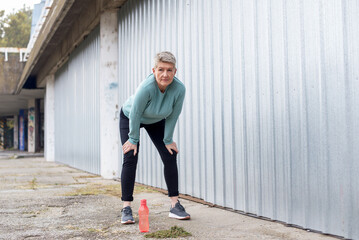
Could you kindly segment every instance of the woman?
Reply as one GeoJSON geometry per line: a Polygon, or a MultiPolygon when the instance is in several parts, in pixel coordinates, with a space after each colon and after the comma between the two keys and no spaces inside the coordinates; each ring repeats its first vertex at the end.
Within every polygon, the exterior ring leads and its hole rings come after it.
{"type": "Polygon", "coordinates": [[[121,223],[125,224],[134,223],[131,207],[131,203],[133,200],[133,194],[138,157],[140,128],[144,127],[158,151],[164,165],[164,175],[171,203],[169,217],[180,219],[190,219],[190,215],[185,210],[178,200],[178,174],[176,158],[178,151],[176,144],[172,139],[175,126],[178,118],[181,111],[185,95],[185,86],[175,77],[176,71],[176,60],[173,54],[169,52],[160,52],[155,57],[152,72],[139,86],[135,94],[128,99],[122,107],[120,118],[120,133],[123,146],[124,159],[121,176],[122,197],[123,205],[121,223]]]}

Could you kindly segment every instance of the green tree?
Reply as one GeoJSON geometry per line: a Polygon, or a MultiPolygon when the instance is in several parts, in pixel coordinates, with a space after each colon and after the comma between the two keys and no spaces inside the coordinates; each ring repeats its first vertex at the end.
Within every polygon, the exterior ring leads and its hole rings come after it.
{"type": "Polygon", "coordinates": [[[0,10],[0,42],[1,40],[3,35],[4,35],[3,29],[4,25],[3,27],[3,22],[4,10],[0,10]]]}
{"type": "Polygon", "coordinates": [[[32,10],[24,7],[16,12],[11,13],[4,17],[4,11],[0,11],[0,47],[27,47],[28,42],[30,37],[31,26],[31,22],[32,10]]]}

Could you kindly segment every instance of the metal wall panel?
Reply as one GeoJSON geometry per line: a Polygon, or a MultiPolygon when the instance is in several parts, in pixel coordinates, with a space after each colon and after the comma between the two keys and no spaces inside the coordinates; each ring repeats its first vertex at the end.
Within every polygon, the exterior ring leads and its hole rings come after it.
{"type": "Polygon", "coordinates": [[[99,72],[99,60],[100,42],[99,27],[91,33],[71,55],[68,62],[55,74],[55,160],[92,173],[100,174],[100,141],[99,98],[99,83],[100,79],[99,72]]]}
{"type": "MultiPolygon", "coordinates": [[[[194,196],[219,205],[312,229],[349,238],[359,238],[359,147],[359,93],[359,29],[359,2],[352,0],[341,1],[333,0],[290,1],[282,0],[143,0],[139,1],[128,1],[119,13],[120,106],[133,93],[140,82],[151,72],[153,55],[160,50],[170,50],[178,57],[178,77],[188,87],[185,102],[175,133],[180,152],[178,159],[180,182],[180,192],[194,196]]],[[[160,158],[145,133],[141,131],[141,147],[137,178],[138,182],[166,189],[160,158]]]]}

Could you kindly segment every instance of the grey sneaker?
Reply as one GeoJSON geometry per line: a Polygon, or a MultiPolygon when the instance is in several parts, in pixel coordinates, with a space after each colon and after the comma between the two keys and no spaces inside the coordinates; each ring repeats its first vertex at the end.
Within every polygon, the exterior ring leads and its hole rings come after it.
{"type": "Polygon", "coordinates": [[[120,211],[122,212],[121,221],[122,224],[131,224],[135,223],[134,218],[133,220],[132,210],[130,206],[128,206],[124,208],[120,211]]]}
{"type": "Polygon", "coordinates": [[[174,218],[181,220],[185,220],[190,219],[190,214],[186,213],[185,208],[181,205],[179,201],[178,201],[173,208],[171,206],[170,210],[169,217],[174,218]]]}

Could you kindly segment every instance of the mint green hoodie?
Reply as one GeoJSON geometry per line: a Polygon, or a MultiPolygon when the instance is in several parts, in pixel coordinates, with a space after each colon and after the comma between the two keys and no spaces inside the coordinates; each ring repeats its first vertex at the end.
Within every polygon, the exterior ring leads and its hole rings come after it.
{"type": "Polygon", "coordinates": [[[150,74],[138,87],[135,94],[130,97],[124,104],[122,107],[123,112],[129,119],[129,126],[130,130],[129,134],[129,140],[132,144],[136,144],[139,142],[140,130],[140,124],[152,124],[165,119],[164,143],[167,145],[172,143],[174,130],[178,117],[181,112],[185,95],[185,88],[184,84],[174,77],[173,81],[166,89],[164,93],[161,92],[158,86],[155,78],[153,74],[150,74]]]}

